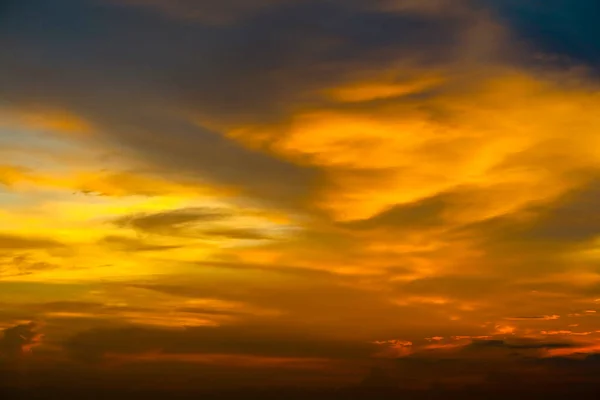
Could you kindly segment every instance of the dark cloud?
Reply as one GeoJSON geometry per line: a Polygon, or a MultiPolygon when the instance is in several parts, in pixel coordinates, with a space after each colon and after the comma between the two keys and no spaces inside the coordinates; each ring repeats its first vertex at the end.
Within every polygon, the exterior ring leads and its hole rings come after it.
{"type": "Polygon", "coordinates": [[[498,348],[510,350],[539,350],[550,349],[573,348],[579,347],[577,343],[571,342],[549,342],[544,340],[521,338],[517,338],[512,340],[497,339],[487,340],[475,340],[470,344],[464,347],[461,351],[475,351],[484,348],[498,348]]]}
{"type": "Polygon", "coordinates": [[[118,219],[115,222],[118,226],[127,227],[146,232],[154,233],[171,232],[175,231],[183,226],[196,223],[220,221],[229,217],[231,215],[221,210],[198,208],[190,208],[186,209],[179,209],[150,214],[150,213],[125,216],[118,219]]]}
{"type": "Polygon", "coordinates": [[[538,249],[550,250],[559,252],[575,248],[585,244],[598,235],[598,220],[592,211],[596,205],[596,201],[600,192],[600,182],[596,179],[589,179],[585,183],[555,199],[548,200],[540,204],[534,202],[520,210],[510,213],[457,227],[452,231],[456,238],[471,236],[476,239],[483,245],[495,245],[508,247],[527,246],[533,254],[538,249]]]}
{"type": "MultiPolygon", "coordinates": [[[[295,199],[301,197],[302,189],[311,178],[312,172],[244,148],[218,134],[191,123],[185,115],[218,103],[220,92],[233,89],[230,80],[247,75],[242,70],[230,77],[223,75],[230,62],[222,57],[243,49],[244,45],[229,42],[239,35],[226,29],[183,25],[134,9],[110,6],[93,1],[68,1],[49,7],[44,1],[26,1],[13,6],[7,23],[2,25],[3,46],[14,47],[15,53],[4,67],[25,80],[2,82],[3,96],[15,105],[25,107],[36,105],[65,108],[89,120],[112,142],[180,174],[221,182],[226,185],[243,186],[254,192],[270,194],[277,198],[295,199]],[[202,94],[203,104],[188,104],[183,94],[190,89],[202,94]],[[30,81],[31,76],[39,77],[36,83],[30,81]]],[[[249,101],[244,107],[236,106],[228,112],[229,118],[245,112],[256,101],[249,101]]],[[[232,100],[249,93],[238,87],[228,98],[232,100]]],[[[262,99],[265,95],[256,95],[253,99],[262,99]]],[[[191,98],[193,103],[200,100],[191,98]]]]}
{"type": "MultiPolygon", "coordinates": [[[[121,217],[113,222],[120,227],[128,227],[143,233],[155,234],[159,235],[179,237],[198,237],[206,235],[210,236],[209,232],[214,229],[216,233],[214,236],[224,236],[227,230],[213,227],[211,223],[227,220],[232,215],[222,210],[197,208],[191,208],[187,209],[180,209],[154,213],[138,214],[121,217]]],[[[231,231],[229,237],[233,236],[235,232],[231,231]]],[[[134,243],[129,243],[129,245],[134,245],[134,243]]],[[[112,243],[116,243],[114,239],[112,243]]]]}
{"type": "Polygon", "coordinates": [[[12,251],[3,256],[0,256],[0,275],[5,276],[20,276],[29,275],[41,271],[59,268],[58,265],[47,262],[39,261],[36,260],[27,254],[19,254],[15,255],[12,251]]]}
{"type": "Polygon", "coordinates": [[[549,243],[567,243],[584,244],[600,235],[600,217],[593,211],[597,209],[600,194],[600,181],[594,180],[586,186],[565,195],[557,201],[545,207],[532,210],[541,216],[535,220],[533,226],[522,232],[520,239],[541,241],[549,243]]]}
{"type": "Polygon", "coordinates": [[[36,323],[32,322],[31,323],[18,325],[4,329],[2,338],[0,340],[0,354],[10,359],[20,357],[31,346],[37,343],[40,339],[40,335],[37,331],[38,327],[36,323]]]}
{"type": "Polygon", "coordinates": [[[60,247],[62,247],[62,244],[54,240],[45,238],[30,237],[18,235],[0,233],[0,250],[21,250],[44,249],[50,249],[60,247]]]}
{"type": "Polygon", "coordinates": [[[441,215],[447,206],[447,195],[441,194],[436,196],[417,201],[409,204],[397,205],[366,220],[356,221],[346,224],[348,227],[360,229],[389,228],[398,230],[423,229],[430,227],[440,226],[444,222],[441,215]]]}
{"type": "Polygon", "coordinates": [[[580,366],[592,366],[596,368],[600,368],[600,354],[596,353],[589,354],[581,353],[582,357],[551,357],[529,360],[537,364],[542,364],[555,366],[560,367],[567,367],[567,368],[580,366]]]}
{"type": "Polygon", "coordinates": [[[175,309],[175,311],[188,313],[205,315],[228,316],[242,316],[246,314],[240,311],[230,310],[218,310],[206,308],[198,307],[182,307],[175,309]]]}
{"type": "MultiPolygon", "coordinates": [[[[341,285],[331,274],[308,271],[291,270],[287,273],[285,267],[268,269],[270,267],[237,267],[229,265],[217,265],[211,268],[211,264],[207,263],[208,269],[202,264],[198,264],[198,268],[202,275],[192,280],[169,283],[168,281],[131,283],[127,286],[139,289],[154,291],[184,298],[216,298],[229,301],[238,301],[269,309],[274,307],[285,311],[287,316],[281,323],[300,323],[294,318],[320,318],[330,312],[349,314],[354,313],[354,317],[345,321],[337,321],[337,323],[352,323],[361,318],[374,319],[378,317],[368,315],[368,310],[378,308],[384,299],[373,296],[371,292],[366,291],[346,285],[341,285]],[[210,281],[201,278],[210,275],[210,281]]],[[[333,324],[335,322],[321,321],[333,324]]]]}
{"type": "Polygon", "coordinates": [[[210,229],[202,230],[202,234],[210,237],[231,239],[248,240],[265,240],[270,238],[269,235],[257,229],[253,229],[249,228],[248,229],[240,228],[214,228],[210,229]]]}
{"type": "Polygon", "coordinates": [[[180,248],[183,246],[173,245],[164,245],[152,244],[142,240],[128,237],[111,235],[113,236],[108,236],[102,239],[99,243],[103,245],[106,245],[114,249],[122,251],[132,251],[136,252],[155,251],[170,250],[180,248]]]}
{"type": "MultiPolygon", "coordinates": [[[[248,240],[261,240],[268,239],[269,235],[259,229],[239,227],[225,227],[214,224],[230,220],[234,215],[224,210],[204,208],[186,208],[154,213],[137,214],[121,217],[113,222],[118,226],[131,228],[140,232],[167,236],[182,237],[197,237],[248,240]]],[[[147,245],[135,240],[117,237],[110,237],[103,240],[109,244],[126,246],[143,250],[154,250],[156,246],[147,245]]]]}
{"type": "MultiPolygon", "coordinates": [[[[456,256],[455,249],[462,249],[467,242],[470,254],[453,267],[457,269],[448,275],[416,280],[410,283],[398,282],[395,286],[399,295],[426,295],[446,297],[450,299],[473,300],[485,302],[495,296],[493,302],[497,304],[510,300],[506,293],[524,294],[529,290],[543,290],[558,293],[574,293],[577,289],[569,286],[569,281],[526,283],[515,277],[534,278],[540,274],[559,274],[573,268],[573,261],[566,261],[572,255],[589,247],[598,235],[598,222],[594,212],[598,196],[598,182],[592,179],[584,186],[541,204],[531,204],[518,211],[473,222],[448,221],[454,214],[452,208],[468,199],[469,187],[463,187],[412,203],[397,205],[369,219],[342,224],[345,228],[385,232],[391,235],[407,235],[408,242],[414,234],[422,235],[426,232],[426,241],[446,243],[446,248],[411,253],[410,257],[421,257],[435,259],[443,265],[456,256]]],[[[591,261],[583,267],[597,271],[596,261],[591,261]]],[[[540,312],[532,309],[533,316],[540,312]]],[[[514,306],[522,307],[517,302],[513,302],[514,306]]]]}
{"type": "Polygon", "coordinates": [[[430,295],[445,296],[465,300],[482,300],[491,297],[496,296],[507,288],[508,280],[489,276],[484,277],[457,275],[442,276],[419,279],[406,283],[401,283],[396,286],[399,293],[410,295],[430,295]]]}
{"type": "Polygon", "coordinates": [[[284,330],[278,331],[259,326],[223,326],[211,327],[187,328],[181,331],[133,328],[110,330],[92,330],[77,334],[65,344],[66,350],[76,359],[90,361],[100,361],[104,355],[111,353],[122,354],[139,354],[159,350],[164,354],[195,354],[199,353],[216,354],[241,354],[274,357],[347,358],[368,357],[374,349],[373,345],[366,343],[347,342],[311,336],[303,333],[284,330]]]}
{"type": "Polygon", "coordinates": [[[590,382],[596,379],[591,376],[595,369],[593,359],[598,358],[594,355],[574,357],[549,357],[549,351],[563,349],[575,350],[581,345],[574,342],[517,337],[506,339],[476,339],[466,345],[454,346],[447,342],[448,347],[425,347],[407,356],[395,359],[393,363],[396,367],[395,374],[403,385],[418,382],[442,383],[459,382],[475,382],[483,387],[510,382],[522,384],[522,388],[533,388],[539,383],[551,380],[555,383],[568,383],[572,378],[590,382]]]}
{"type": "MultiPolygon", "coordinates": [[[[249,13],[233,24],[213,25],[186,23],[135,7],[123,7],[111,2],[66,0],[52,5],[40,0],[28,0],[13,4],[1,28],[3,48],[8,49],[0,58],[0,95],[16,107],[42,105],[67,109],[91,122],[104,139],[172,171],[201,180],[242,187],[248,193],[281,204],[304,206],[322,177],[318,170],[297,166],[270,155],[245,148],[204,125],[218,126],[251,123],[286,122],[291,109],[303,105],[317,105],[329,101],[322,97],[321,90],[354,77],[357,72],[403,60],[407,64],[430,65],[451,60],[460,49],[466,32],[474,16],[462,13],[419,13],[409,10],[392,13],[365,8],[360,2],[332,1],[274,2],[257,13],[249,13]],[[204,121],[199,126],[191,120],[204,121]]],[[[205,1],[193,6],[203,8],[205,1]]],[[[220,9],[226,4],[210,6],[220,9]]]]}
{"type": "MultiPolygon", "coordinates": [[[[319,90],[342,82],[362,67],[395,61],[402,54],[412,62],[445,59],[458,48],[463,19],[446,19],[410,14],[391,15],[387,13],[369,12],[348,2],[322,2],[308,1],[294,3],[284,2],[278,7],[273,7],[260,15],[241,22],[229,30],[220,32],[223,36],[215,42],[213,80],[203,82],[197,78],[197,71],[189,71],[197,85],[181,92],[190,104],[197,104],[199,110],[248,122],[276,121],[298,102],[323,103],[319,90]]],[[[182,78],[192,77],[184,72],[182,78]]]]}
{"type": "MultiPolygon", "coordinates": [[[[471,240],[473,247],[486,250],[486,262],[480,266],[500,274],[510,271],[513,276],[539,274],[542,270],[546,273],[561,273],[574,266],[565,261],[566,257],[589,246],[598,233],[598,224],[593,212],[598,184],[594,182],[582,190],[569,193],[544,205],[532,205],[516,212],[457,227],[450,231],[447,237],[451,240],[471,240]],[[517,253],[518,257],[508,256],[517,253]]],[[[473,262],[483,263],[483,260],[474,259],[473,262]]]]}
{"type": "Polygon", "coordinates": [[[226,261],[214,262],[202,262],[197,264],[204,268],[210,268],[234,271],[250,271],[264,273],[268,274],[285,275],[308,279],[313,278],[320,278],[330,281],[335,277],[339,277],[333,272],[323,269],[304,268],[300,267],[281,265],[272,265],[256,264],[237,262],[230,262],[226,261]]]}

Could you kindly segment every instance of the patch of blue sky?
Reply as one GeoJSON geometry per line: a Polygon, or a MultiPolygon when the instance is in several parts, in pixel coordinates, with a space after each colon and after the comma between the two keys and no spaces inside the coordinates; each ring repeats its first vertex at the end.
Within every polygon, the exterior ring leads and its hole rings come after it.
{"type": "Polygon", "coordinates": [[[61,163],[59,162],[61,155],[78,154],[84,149],[84,146],[74,141],[64,139],[51,132],[40,130],[25,129],[15,126],[0,126],[0,158],[1,162],[20,166],[33,169],[61,169],[61,163]]]}

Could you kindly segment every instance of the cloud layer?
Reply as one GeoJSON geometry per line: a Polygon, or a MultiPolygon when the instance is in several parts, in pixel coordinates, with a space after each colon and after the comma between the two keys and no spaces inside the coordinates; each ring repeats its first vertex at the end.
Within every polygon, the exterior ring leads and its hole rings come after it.
{"type": "Polygon", "coordinates": [[[599,349],[597,310],[600,300],[599,220],[600,119],[593,111],[600,106],[596,25],[590,19],[597,7],[591,0],[576,5],[561,0],[547,2],[418,0],[62,0],[59,5],[40,0],[7,1],[0,8],[0,326],[5,330],[0,346],[5,359],[45,367],[98,369],[108,381],[124,379],[127,368],[141,367],[141,376],[169,363],[207,370],[254,371],[265,381],[350,382],[373,364],[391,368],[404,386],[435,385],[434,369],[447,383],[493,385],[515,375],[590,380],[599,349]],[[122,376],[112,375],[108,366],[120,365],[122,376]]]}

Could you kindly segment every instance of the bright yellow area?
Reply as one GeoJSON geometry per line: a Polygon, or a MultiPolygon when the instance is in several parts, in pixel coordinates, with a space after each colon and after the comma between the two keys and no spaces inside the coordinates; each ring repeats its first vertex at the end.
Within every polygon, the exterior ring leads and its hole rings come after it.
{"type": "MultiPolygon", "coordinates": [[[[6,158],[0,166],[0,248],[4,251],[0,260],[0,282],[36,282],[51,283],[121,281],[179,273],[190,269],[189,265],[220,258],[226,249],[252,247],[261,242],[260,235],[252,236],[251,229],[276,239],[286,235],[280,228],[290,227],[291,219],[281,212],[241,207],[231,202],[235,192],[184,178],[175,178],[141,169],[135,159],[103,165],[101,156],[107,149],[90,147],[90,142],[82,142],[78,138],[54,136],[46,143],[47,135],[39,132],[23,135],[23,141],[15,140],[9,127],[0,132],[0,139],[6,139],[14,148],[6,148],[6,158]],[[123,225],[117,221],[129,218],[155,218],[159,223],[174,224],[173,235],[123,225]],[[30,143],[46,147],[50,157],[23,166],[22,152],[30,143]],[[188,211],[190,219],[171,222],[170,215],[188,211]],[[211,213],[219,210],[215,219],[203,220],[202,212],[211,213]],[[88,163],[77,157],[77,152],[87,152],[88,163]]],[[[41,128],[63,132],[78,131],[92,132],[78,118],[67,112],[34,114],[20,111],[17,115],[25,125],[25,129],[41,128]]]]}

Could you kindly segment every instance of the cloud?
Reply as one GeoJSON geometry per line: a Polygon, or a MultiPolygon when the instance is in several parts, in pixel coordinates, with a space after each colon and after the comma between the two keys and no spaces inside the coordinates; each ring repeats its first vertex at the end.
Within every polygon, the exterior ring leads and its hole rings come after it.
{"type": "MultiPolygon", "coordinates": [[[[268,226],[263,229],[254,227],[254,225],[264,225],[264,221],[260,221],[260,217],[252,221],[242,221],[243,217],[252,217],[251,213],[240,211],[211,208],[184,208],[154,213],[139,214],[120,217],[113,222],[118,226],[125,228],[131,228],[140,233],[183,238],[201,238],[211,240],[243,240],[254,241],[267,240],[273,238],[268,232],[268,226]]],[[[114,236],[109,242],[116,244],[114,236]]],[[[124,245],[124,240],[119,238],[120,243],[124,245]]],[[[135,245],[130,240],[130,245],[135,245]]]]}
{"type": "Polygon", "coordinates": [[[16,183],[24,181],[30,180],[31,178],[27,169],[20,167],[9,165],[0,165],[0,184],[10,187],[16,183]]]}
{"type": "MultiPolygon", "coordinates": [[[[309,332],[327,337],[333,332],[350,331],[357,342],[370,342],[382,337],[391,336],[403,331],[404,321],[408,318],[415,320],[425,313],[431,316],[431,322],[416,330],[424,334],[435,326],[439,326],[442,333],[458,334],[457,327],[442,327],[447,321],[430,311],[427,304],[415,304],[401,309],[390,302],[386,293],[361,287],[360,280],[352,277],[340,278],[333,274],[308,271],[289,270],[284,266],[277,267],[271,266],[256,268],[242,265],[238,268],[230,268],[217,264],[213,269],[208,262],[205,270],[202,264],[196,265],[199,273],[185,279],[165,279],[143,282],[133,282],[126,286],[131,290],[172,296],[173,301],[181,301],[195,298],[199,296],[237,302],[242,302],[254,308],[271,310],[276,306],[277,313],[267,320],[261,319],[267,331],[271,329],[277,330],[283,327],[288,331],[309,332]],[[340,317],[334,320],[329,317],[333,312],[340,317]]],[[[247,321],[256,320],[256,317],[249,317],[247,321]]]]}
{"type": "MultiPolygon", "coordinates": [[[[371,293],[348,285],[340,285],[332,274],[317,271],[290,269],[284,266],[275,267],[218,264],[206,263],[207,268],[202,274],[182,280],[176,279],[170,282],[166,279],[160,281],[132,282],[126,286],[141,290],[161,293],[182,298],[195,298],[199,295],[210,298],[215,298],[227,301],[240,301],[260,307],[271,308],[275,304],[286,313],[285,323],[295,325],[303,319],[313,319],[326,326],[334,326],[336,322],[321,318],[334,311],[348,313],[355,312],[355,320],[366,318],[376,320],[377,316],[369,315],[369,311],[385,305],[380,303],[383,299],[370,297],[371,293]],[[204,280],[203,275],[212,277],[210,281],[204,280]],[[305,295],[310,288],[313,297],[305,295]]],[[[337,324],[354,323],[349,321],[337,321],[337,324]]],[[[196,268],[200,268],[203,264],[195,264],[196,268]]]]}
{"type": "Polygon", "coordinates": [[[559,356],[561,354],[575,354],[582,349],[582,343],[569,340],[549,340],[545,338],[513,337],[509,339],[490,338],[486,339],[462,338],[453,343],[447,340],[442,343],[427,344],[415,343],[409,352],[399,355],[394,361],[394,377],[401,386],[410,386],[416,383],[420,385],[438,383],[448,384],[461,382],[461,388],[468,382],[474,383],[481,388],[494,387],[500,382],[527,383],[523,386],[531,389],[551,379],[558,383],[567,383],[573,378],[593,383],[592,373],[594,356],[568,358],[559,356]]]}
{"type": "Polygon", "coordinates": [[[33,274],[37,272],[55,269],[59,269],[58,265],[50,263],[46,261],[41,261],[26,253],[16,255],[9,253],[9,255],[5,257],[0,257],[0,276],[4,277],[17,276],[24,276],[33,274]]]}
{"type": "Polygon", "coordinates": [[[38,303],[32,304],[28,304],[28,307],[40,311],[62,311],[66,312],[71,311],[96,311],[100,308],[104,307],[103,304],[87,301],[52,301],[54,302],[38,303]]]}
{"type": "Polygon", "coordinates": [[[51,239],[24,236],[5,233],[4,234],[0,233],[0,249],[7,250],[20,250],[43,249],[50,249],[64,246],[60,243],[51,239]]]}
{"type": "Polygon", "coordinates": [[[154,330],[179,330],[185,327],[206,326],[214,326],[251,321],[268,321],[281,313],[272,307],[259,307],[240,301],[231,301],[202,297],[198,294],[194,297],[188,299],[166,295],[155,292],[150,294],[140,291],[127,290],[123,293],[110,291],[103,296],[94,295],[80,296],[81,300],[68,300],[42,301],[23,300],[16,298],[0,304],[0,315],[10,320],[26,318],[45,321],[46,343],[52,347],[76,333],[94,328],[119,329],[125,326],[154,330]]]}
{"type": "Polygon", "coordinates": [[[590,280],[596,265],[594,260],[585,256],[586,248],[590,248],[596,237],[596,222],[586,211],[592,205],[597,183],[595,179],[588,179],[584,183],[551,200],[525,207],[517,211],[476,223],[464,225],[452,233],[453,240],[468,240],[473,248],[485,249],[487,262],[486,269],[509,276],[513,279],[518,276],[528,276],[535,280],[533,276],[540,273],[542,264],[546,281],[539,279],[530,283],[529,287],[555,282],[566,291],[569,284],[576,285],[590,280]],[[508,254],[519,254],[519,257],[509,257],[508,254]],[[574,271],[578,271],[582,278],[579,279],[574,271]],[[572,273],[566,274],[567,269],[572,273]]]}
{"type": "Polygon", "coordinates": [[[237,271],[241,272],[246,271],[250,271],[270,274],[295,276],[294,277],[307,279],[314,278],[319,278],[327,280],[333,280],[337,275],[327,270],[312,268],[306,268],[287,265],[269,265],[254,263],[256,264],[231,261],[215,261],[213,262],[201,262],[197,264],[205,268],[211,268],[224,270],[237,271]]]}
{"type": "Polygon", "coordinates": [[[105,245],[118,251],[123,251],[128,252],[132,251],[136,252],[157,251],[171,250],[180,248],[183,246],[177,245],[153,244],[139,239],[122,236],[113,236],[104,237],[100,242],[100,244],[105,245]]]}
{"type": "MultiPolygon", "coordinates": [[[[537,136],[548,128],[543,119],[535,117],[564,97],[583,104],[589,100],[543,79],[532,78],[527,70],[516,73],[503,65],[487,74],[461,76],[454,72],[457,64],[471,71],[488,62],[479,47],[494,51],[505,38],[495,34],[493,17],[478,10],[448,2],[380,2],[370,9],[355,2],[327,2],[257,3],[262,12],[245,14],[234,24],[216,26],[161,19],[158,15],[107,3],[93,17],[88,2],[67,2],[69,11],[90,19],[98,29],[116,25],[117,29],[98,36],[78,32],[79,44],[48,34],[28,45],[29,53],[18,53],[4,64],[19,86],[7,81],[6,94],[20,105],[42,96],[37,91],[62,93],[54,101],[101,126],[109,140],[160,166],[247,189],[263,201],[280,201],[302,207],[314,202],[340,219],[368,218],[389,208],[429,198],[463,183],[469,189],[446,214],[480,213],[483,217],[519,207],[539,196],[530,192],[532,175],[482,188],[466,176],[472,171],[481,176],[496,176],[489,170],[513,152],[546,140],[537,136]],[[352,106],[333,100],[323,93],[361,87],[363,93],[383,87],[389,93],[376,101],[368,96],[352,106]],[[36,58],[43,59],[47,78],[33,86],[15,78],[36,58]],[[77,52],[79,62],[96,68],[80,68],[72,74],[51,74],[47,72],[72,68],[59,57],[46,59],[44,48],[53,48],[57,54],[77,52]],[[496,115],[513,121],[540,121],[524,136],[511,136],[496,115]],[[408,93],[396,90],[423,78],[435,76],[433,86],[419,87],[408,93]],[[117,46],[107,46],[101,38],[132,29],[137,34],[121,36],[117,46]],[[536,98],[527,116],[511,98],[536,98]],[[424,138],[413,143],[405,137],[392,134],[399,130],[424,138]],[[78,101],[91,88],[97,95],[95,100],[78,101]],[[449,131],[444,142],[426,132],[449,131]],[[128,107],[106,107],[120,97],[128,107]],[[518,193],[507,205],[502,193],[518,193]],[[372,195],[386,188],[386,200],[372,195]],[[461,117],[466,109],[472,110],[468,122],[461,117]],[[466,198],[476,202],[483,207],[470,207],[466,198]],[[162,140],[165,131],[177,140],[162,140]],[[465,51],[477,53],[465,61],[465,51]],[[486,159],[492,148],[500,151],[486,159]],[[368,159],[379,164],[360,165],[368,159]],[[151,49],[140,43],[152,43],[151,49]],[[369,151],[378,157],[367,157],[369,151]]],[[[559,125],[577,121],[582,117],[570,109],[554,114],[559,125]]],[[[60,18],[50,13],[44,23],[60,25],[65,32],[74,32],[78,26],[60,23],[60,18]]],[[[179,2],[168,6],[185,10],[209,7],[205,2],[179,2]]],[[[15,5],[14,21],[42,11],[15,5]]],[[[562,185],[548,182],[535,193],[551,196],[562,185]]],[[[238,2],[228,2],[218,6],[236,13],[249,7],[238,2]]],[[[20,24],[18,29],[36,38],[38,27],[20,24]]],[[[7,45],[17,46],[27,39],[15,34],[7,45]]],[[[167,7],[165,1],[144,2],[153,7],[167,7]]]]}
{"type": "Polygon", "coordinates": [[[132,171],[102,171],[104,172],[86,173],[79,173],[72,177],[67,178],[65,183],[73,186],[78,190],[85,194],[93,195],[122,197],[135,195],[142,196],[148,196],[183,195],[190,194],[199,195],[216,194],[218,190],[206,187],[200,187],[195,183],[188,180],[181,181],[174,176],[168,176],[162,177],[155,174],[132,171]]]}
{"type": "MultiPolygon", "coordinates": [[[[78,20],[89,20],[102,35],[79,30],[78,24],[64,24],[60,16],[45,9],[45,4],[34,2],[12,5],[9,24],[2,27],[5,32],[18,32],[4,41],[5,46],[23,49],[2,62],[4,73],[15,78],[4,85],[4,96],[23,108],[46,102],[44,93],[53,93],[52,104],[90,122],[109,141],[165,169],[244,189],[263,200],[305,207],[323,176],[318,166],[300,166],[268,151],[257,151],[224,136],[247,122],[287,121],[296,104],[324,104],[330,102],[321,90],[354,79],[357,72],[401,60],[417,64],[449,59],[462,48],[462,33],[471,16],[452,13],[444,16],[407,11],[391,14],[374,9],[368,10],[358,2],[272,2],[259,15],[247,14],[234,25],[206,26],[202,24],[185,24],[134,8],[124,8],[112,2],[93,7],[90,1],[79,2],[69,1],[60,5],[69,15],[78,15],[78,20]],[[28,69],[38,70],[40,79],[35,82],[18,78],[28,69]],[[44,14],[44,27],[18,23],[44,14]],[[75,53],[83,68],[75,68],[64,55],[75,53]],[[50,26],[61,26],[62,34],[44,35],[50,26]],[[77,36],[79,41],[64,40],[68,31],[77,36]],[[45,49],[52,49],[54,56],[49,57],[45,49]],[[86,96],[91,90],[97,94],[92,98],[86,96]],[[121,107],[114,104],[116,98],[121,99],[121,107]]],[[[214,7],[236,13],[236,8],[247,9],[246,3],[228,2],[214,7]]],[[[187,3],[153,2],[156,6],[187,9],[187,3]]],[[[194,2],[192,7],[199,9],[209,7],[207,2],[194,2]]]]}
{"type": "Polygon", "coordinates": [[[231,228],[216,228],[212,229],[207,229],[203,231],[203,234],[210,237],[223,238],[233,239],[248,240],[262,240],[269,239],[269,234],[264,233],[257,229],[231,228]]]}
{"type": "Polygon", "coordinates": [[[346,224],[349,227],[357,229],[371,229],[384,228],[409,231],[415,229],[423,230],[423,229],[439,227],[444,223],[442,213],[447,206],[444,195],[437,195],[433,197],[406,204],[396,205],[367,219],[357,221],[353,221],[346,224]]]}
{"type": "Polygon", "coordinates": [[[566,348],[570,348],[577,347],[577,344],[570,342],[550,342],[538,339],[518,338],[511,340],[503,340],[499,339],[485,340],[475,340],[470,344],[464,347],[461,351],[472,351],[481,348],[497,348],[527,350],[538,350],[566,348]]]}
{"type": "Polygon", "coordinates": [[[74,357],[80,360],[98,362],[108,354],[134,355],[159,350],[164,354],[241,354],[270,357],[340,358],[345,359],[368,357],[374,346],[368,343],[335,341],[316,337],[308,337],[294,331],[266,331],[258,326],[232,326],[197,328],[188,328],[176,331],[170,330],[131,328],[112,330],[92,330],[75,335],[65,343],[66,350],[74,357]]]}
{"type": "Polygon", "coordinates": [[[544,321],[555,320],[559,319],[561,317],[558,315],[546,315],[542,316],[529,316],[513,317],[509,317],[505,318],[508,320],[517,321],[523,321],[540,320],[544,321]]]}
{"type": "Polygon", "coordinates": [[[182,235],[187,231],[193,230],[199,224],[207,224],[212,222],[219,221],[229,218],[232,215],[221,210],[197,208],[191,209],[182,209],[166,211],[158,213],[133,215],[121,217],[114,222],[118,226],[132,228],[141,232],[172,236],[182,235]]]}
{"type": "Polygon", "coordinates": [[[38,331],[38,325],[32,321],[31,323],[18,325],[4,329],[2,339],[0,339],[0,354],[10,359],[19,358],[30,351],[35,346],[41,341],[41,335],[38,331]]]}
{"type": "Polygon", "coordinates": [[[23,110],[9,108],[2,116],[9,120],[13,124],[18,126],[44,130],[63,135],[76,137],[90,134],[93,129],[88,122],[73,114],[65,110],[52,109],[51,105],[44,105],[48,108],[35,108],[23,110]]]}
{"type": "Polygon", "coordinates": [[[494,297],[506,290],[507,281],[489,276],[450,275],[444,276],[438,276],[416,279],[406,283],[400,282],[396,284],[396,289],[399,296],[404,295],[411,296],[442,296],[450,299],[469,300],[477,300],[484,301],[489,297],[494,297]]]}
{"type": "Polygon", "coordinates": [[[505,368],[512,373],[527,369],[522,358],[595,350],[596,318],[584,317],[577,332],[569,330],[570,319],[593,307],[600,287],[597,204],[600,118],[592,112],[599,104],[596,65],[577,65],[595,60],[595,44],[580,35],[578,27],[590,25],[586,16],[575,28],[563,16],[584,17],[561,0],[548,0],[552,8],[512,1],[394,0],[356,1],[65,0],[53,5],[41,0],[10,2],[0,25],[0,97],[5,100],[0,111],[11,124],[0,128],[1,142],[12,146],[0,171],[2,221],[18,229],[0,235],[2,278],[11,281],[102,281],[104,285],[75,292],[30,286],[19,295],[1,293],[0,323],[22,312],[45,316],[55,329],[74,334],[64,347],[79,360],[203,361],[212,350],[215,364],[296,363],[297,359],[365,359],[376,364],[390,361],[370,357],[380,352],[420,379],[485,379],[505,368]],[[64,252],[48,252],[61,244],[74,243],[64,252]],[[274,222],[273,214],[285,214],[285,222],[274,222]]]}
{"type": "Polygon", "coordinates": [[[520,237],[524,240],[528,239],[547,242],[574,243],[584,243],[591,240],[600,235],[599,222],[591,211],[596,205],[596,200],[600,192],[600,182],[594,180],[586,185],[566,194],[555,202],[545,207],[538,208],[539,218],[535,219],[535,224],[520,237]]]}
{"type": "MultiPolygon", "coordinates": [[[[227,94],[220,102],[221,92],[227,87],[215,84],[235,78],[237,73],[228,75],[232,65],[226,55],[237,53],[233,49],[243,50],[247,45],[235,42],[250,37],[244,32],[237,32],[233,28],[218,35],[223,41],[214,52],[208,39],[214,36],[203,27],[186,26],[165,22],[156,24],[157,20],[146,13],[123,13],[123,8],[105,5],[99,15],[92,2],[68,2],[60,5],[68,12],[77,14],[82,18],[92,17],[98,29],[106,28],[106,22],[120,26],[117,30],[128,31],[133,28],[147,37],[142,42],[153,42],[153,50],[134,46],[142,51],[136,54],[130,50],[133,43],[124,44],[115,52],[98,41],[98,37],[93,35],[86,38],[87,45],[75,51],[84,51],[80,58],[91,67],[82,74],[74,71],[66,80],[51,72],[71,68],[70,64],[53,57],[41,73],[47,77],[38,82],[47,88],[43,92],[63,93],[53,98],[54,106],[69,110],[92,123],[98,131],[109,133],[111,143],[125,146],[132,155],[141,154],[144,158],[181,174],[198,176],[227,185],[244,186],[257,192],[290,199],[299,199],[304,180],[311,179],[311,171],[244,148],[214,132],[191,123],[185,116],[187,105],[176,105],[187,97],[192,104],[202,99],[203,107],[220,104],[228,109],[222,110],[230,116],[230,105],[242,111],[243,107],[227,104],[246,91],[227,94]],[[126,112],[118,107],[106,107],[112,102],[115,91],[123,91],[113,83],[122,79],[128,81],[133,94],[146,86],[149,95],[130,102],[126,112]],[[121,69],[123,53],[131,54],[132,65],[142,66],[151,63],[156,74],[147,69],[151,76],[138,79],[121,69]],[[212,66],[195,59],[200,42],[205,42],[204,51],[211,53],[212,66]],[[162,34],[180,36],[183,47],[173,52],[172,42],[159,39],[162,34]],[[109,52],[96,59],[101,53],[85,51],[88,46],[102,46],[109,52]],[[161,48],[173,54],[172,62],[162,63],[168,59],[159,54],[161,48]],[[165,107],[165,91],[174,93],[171,104],[165,107]],[[98,94],[87,101],[79,101],[91,89],[98,94]],[[103,77],[95,73],[106,67],[114,72],[103,77]],[[164,76],[171,84],[166,87],[156,82],[167,82],[158,76],[164,76]],[[160,24],[164,27],[158,37],[154,33],[160,24]],[[172,137],[164,141],[166,131],[172,137]],[[155,106],[163,111],[154,112],[155,106]],[[191,36],[198,40],[189,42],[191,36]],[[212,92],[204,98],[202,94],[212,92]]],[[[54,48],[59,53],[72,46],[58,36],[31,43],[32,53],[17,55],[9,69],[35,68],[30,57],[43,57],[45,47],[54,48]]],[[[32,3],[12,6],[10,22],[43,14],[45,24],[58,24],[69,30],[78,30],[74,25],[62,25],[60,21],[44,11],[44,3],[32,3]]],[[[30,104],[43,102],[44,95],[36,92],[36,87],[24,81],[11,86],[13,90],[20,90],[21,95],[11,89],[14,104],[27,108],[30,104]]],[[[35,26],[18,25],[18,35],[14,36],[15,42],[4,44],[20,46],[19,42],[37,34],[35,26]]],[[[9,24],[2,27],[7,31],[16,27],[9,24]]],[[[131,35],[124,35],[116,42],[122,42],[131,35]]]]}
{"type": "Polygon", "coordinates": [[[389,340],[385,341],[376,341],[372,343],[384,347],[381,351],[375,353],[373,357],[392,358],[396,358],[408,355],[412,352],[413,343],[409,341],[401,340],[389,340]]]}

